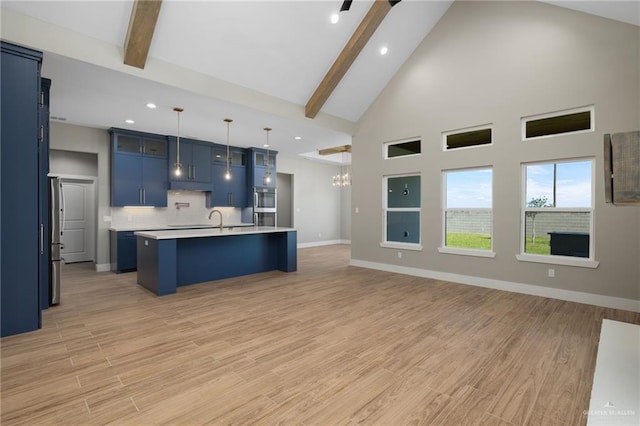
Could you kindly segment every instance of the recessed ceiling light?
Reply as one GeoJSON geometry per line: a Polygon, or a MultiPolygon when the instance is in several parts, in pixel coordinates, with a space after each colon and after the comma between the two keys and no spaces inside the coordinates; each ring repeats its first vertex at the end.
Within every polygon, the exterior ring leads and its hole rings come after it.
{"type": "Polygon", "coordinates": [[[382,55],[386,55],[388,53],[388,49],[387,46],[383,46],[380,50],[380,54],[382,55]]]}
{"type": "Polygon", "coordinates": [[[156,104],[152,103],[147,103],[146,106],[151,109],[156,109],[157,105],[156,107],[156,104]]]}
{"type": "Polygon", "coordinates": [[[126,119],[125,122],[129,124],[134,124],[135,122],[135,121],[130,119],[126,119]]]}
{"type": "Polygon", "coordinates": [[[332,24],[336,24],[338,22],[340,18],[338,13],[334,13],[331,17],[330,20],[332,24]]]}
{"type": "Polygon", "coordinates": [[[301,140],[302,138],[299,136],[297,136],[293,139],[297,140],[301,140]]]}

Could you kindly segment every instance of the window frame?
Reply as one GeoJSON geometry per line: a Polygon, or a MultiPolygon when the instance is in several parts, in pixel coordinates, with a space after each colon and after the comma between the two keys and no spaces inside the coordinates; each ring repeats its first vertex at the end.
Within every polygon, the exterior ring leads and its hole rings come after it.
{"type": "Polygon", "coordinates": [[[416,157],[422,155],[422,138],[418,136],[414,137],[411,137],[399,140],[383,142],[383,160],[393,160],[403,158],[407,158],[416,157]],[[393,145],[397,145],[410,142],[414,142],[417,141],[420,143],[420,153],[409,154],[400,156],[389,157],[388,152],[388,147],[393,145]]]}
{"type": "Polygon", "coordinates": [[[381,232],[382,238],[379,247],[396,249],[420,251],[423,249],[422,242],[422,194],[420,194],[420,207],[399,207],[389,208],[388,205],[388,182],[389,178],[396,178],[414,176],[420,177],[420,181],[421,193],[422,191],[422,176],[420,172],[409,172],[405,173],[384,175],[382,178],[382,228],[381,232]],[[394,212],[418,212],[418,223],[419,227],[418,234],[418,243],[412,243],[389,241],[387,239],[387,228],[388,224],[387,219],[387,214],[389,211],[394,212]]]}
{"type": "Polygon", "coordinates": [[[478,125],[469,127],[461,128],[442,132],[442,152],[453,152],[463,150],[470,149],[493,146],[494,144],[494,123],[488,123],[486,124],[478,125]],[[447,136],[454,135],[462,133],[466,133],[476,131],[485,130],[488,129],[491,131],[491,142],[487,144],[473,145],[461,147],[453,148],[447,148],[447,136]]]}
{"type": "Polygon", "coordinates": [[[520,213],[520,233],[519,254],[515,255],[518,261],[592,268],[597,268],[599,264],[595,259],[595,234],[594,230],[595,218],[595,189],[596,161],[595,157],[577,157],[575,158],[565,158],[531,162],[525,162],[521,163],[521,190],[520,213]],[[591,161],[591,207],[549,207],[535,208],[526,206],[527,200],[527,166],[582,162],[591,161]],[[589,234],[589,258],[569,256],[537,254],[525,253],[526,227],[526,212],[558,212],[556,213],[586,212],[590,213],[589,234]]]}
{"type": "Polygon", "coordinates": [[[540,140],[557,137],[587,133],[591,133],[595,131],[595,105],[588,105],[580,107],[556,111],[552,112],[521,117],[521,141],[525,141],[540,140]],[[526,137],[526,128],[527,122],[537,120],[550,118],[577,113],[581,113],[582,112],[590,112],[590,128],[588,129],[579,130],[568,132],[531,137],[526,137]]]}
{"type": "Polygon", "coordinates": [[[442,207],[441,212],[442,223],[441,232],[441,244],[438,248],[439,253],[460,255],[480,257],[494,258],[496,254],[494,250],[493,229],[494,231],[493,221],[494,199],[493,200],[494,188],[493,165],[477,166],[464,168],[448,169],[441,170],[441,203],[442,207]],[[488,250],[485,249],[450,247],[446,245],[446,216],[448,211],[453,210],[459,210],[462,208],[447,208],[447,173],[473,171],[476,170],[491,170],[491,208],[464,208],[464,210],[475,211],[489,211],[491,214],[491,228],[490,232],[491,246],[488,250]]]}

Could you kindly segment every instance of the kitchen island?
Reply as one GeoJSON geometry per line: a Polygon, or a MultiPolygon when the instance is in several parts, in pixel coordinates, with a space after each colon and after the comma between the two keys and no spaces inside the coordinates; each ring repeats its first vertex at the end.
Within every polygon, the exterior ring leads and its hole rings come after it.
{"type": "Polygon", "coordinates": [[[136,232],[137,242],[137,254],[138,284],[158,295],[175,293],[178,287],[209,281],[275,270],[290,272],[297,271],[297,232],[294,228],[253,226],[253,227],[214,229],[183,229],[136,232]]]}

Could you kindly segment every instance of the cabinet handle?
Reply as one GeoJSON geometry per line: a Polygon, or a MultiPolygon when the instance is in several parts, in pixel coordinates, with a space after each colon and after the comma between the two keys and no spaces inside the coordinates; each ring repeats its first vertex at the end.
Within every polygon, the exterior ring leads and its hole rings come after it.
{"type": "Polygon", "coordinates": [[[232,194],[230,191],[228,194],[228,206],[232,206],[232,194]]]}
{"type": "Polygon", "coordinates": [[[194,165],[192,166],[193,174],[192,179],[195,180],[196,178],[196,166],[194,165]]]}
{"type": "Polygon", "coordinates": [[[142,188],[139,188],[139,204],[143,204],[142,195],[142,188]]]}
{"type": "Polygon", "coordinates": [[[44,228],[43,224],[40,224],[40,254],[44,254],[44,228]]]}
{"type": "Polygon", "coordinates": [[[144,188],[142,188],[142,204],[146,205],[146,189],[144,188]]]}

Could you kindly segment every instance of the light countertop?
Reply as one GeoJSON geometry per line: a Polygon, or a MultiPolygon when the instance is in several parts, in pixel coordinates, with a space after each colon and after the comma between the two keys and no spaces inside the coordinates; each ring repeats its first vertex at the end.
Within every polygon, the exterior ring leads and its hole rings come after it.
{"type": "Polygon", "coordinates": [[[141,231],[135,232],[136,236],[154,239],[173,239],[192,238],[211,237],[228,236],[267,233],[278,233],[282,232],[297,231],[293,228],[262,226],[240,226],[225,228],[221,230],[217,227],[212,229],[211,228],[195,229],[168,229],[152,231],[141,231]]]}
{"type": "MultiPolygon", "coordinates": [[[[199,224],[191,224],[159,225],[149,225],[145,226],[141,225],[118,225],[108,228],[112,231],[145,231],[168,230],[191,229],[205,229],[218,228],[218,225],[211,225],[204,223],[199,224]]],[[[254,223],[223,223],[223,228],[250,227],[254,227],[254,223]]]]}

